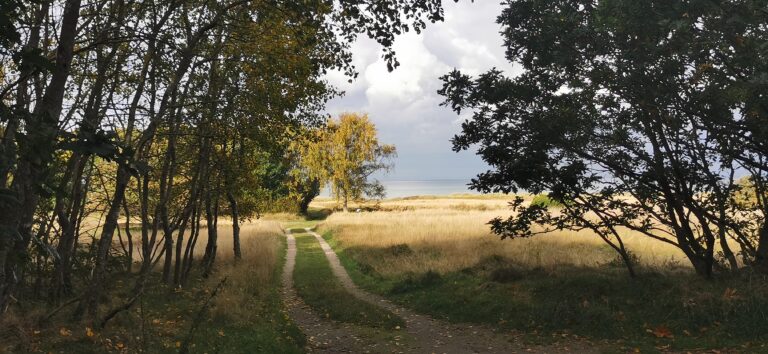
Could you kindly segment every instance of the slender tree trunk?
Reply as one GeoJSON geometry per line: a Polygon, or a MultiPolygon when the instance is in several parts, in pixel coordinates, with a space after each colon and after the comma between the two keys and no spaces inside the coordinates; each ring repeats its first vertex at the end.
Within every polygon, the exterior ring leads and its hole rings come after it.
{"type": "Polygon", "coordinates": [[[768,272],[768,221],[764,221],[764,222],[759,232],[758,245],[755,257],[755,261],[758,268],[765,272],[768,272]]]}
{"type": "Polygon", "coordinates": [[[163,271],[162,275],[164,283],[171,285],[172,283],[172,274],[171,270],[172,268],[174,244],[172,232],[164,232],[164,254],[163,271]]]}
{"type": "Polygon", "coordinates": [[[186,248],[181,282],[185,286],[194,261],[194,251],[199,237],[201,220],[202,217],[201,206],[199,202],[197,202],[193,210],[192,223],[192,231],[186,248]]]}
{"type": "Polygon", "coordinates": [[[219,203],[215,200],[212,200],[211,192],[209,191],[205,201],[208,241],[206,247],[205,254],[203,258],[204,272],[204,277],[210,275],[214,264],[217,252],[217,240],[218,236],[217,229],[217,207],[213,205],[219,203]]]}
{"type": "Polygon", "coordinates": [[[98,302],[102,292],[107,273],[106,265],[112,244],[112,239],[115,231],[118,226],[118,221],[120,210],[130,178],[130,174],[126,166],[119,166],[117,174],[117,182],[110,206],[97,246],[94,271],[88,288],[73,315],[74,319],[81,319],[86,312],[95,320],[97,316],[98,302]]]}
{"type": "Polygon", "coordinates": [[[235,260],[237,261],[242,259],[241,245],[240,240],[240,229],[239,214],[237,202],[232,192],[228,191],[227,196],[230,206],[232,217],[233,227],[233,248],[235,260]]]}
{"type": "Polygon", "coordinates": [[[182,285],[181,281],[182,265],[183,262],[182,251],[184,248],[184,235],[186,230],[187,224],[186,217],[182,222],[180,229],[179,227],[178,234],[176,244],[176,248],[175,252],[176,254],[176,258],[174,268],[173,284],[178,287],[182,285]]]}
{"type": "Polygon", "coordinates": [[[126,263],[126,270],[130,275],[133,271],[133,265],[134,251],[133,236],[130,230],[131,226],[131,216],[127,201],[124,198],[123,203],[123,207],[126,220],[125,227],[125,231],[127,238],[128,247],[128,251],[126,263]]]}

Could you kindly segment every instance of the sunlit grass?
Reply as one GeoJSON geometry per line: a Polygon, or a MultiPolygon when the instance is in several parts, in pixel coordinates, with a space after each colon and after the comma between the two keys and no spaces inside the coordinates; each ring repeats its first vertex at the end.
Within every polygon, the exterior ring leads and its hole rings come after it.
{"type": "Polygon", "coordinates": [[[718,275],[716,280],[705,280],[694,273],[683,253],[673,246],[627,231],[620,233],[630,251],[637,259],[639,277],[631,280],[614,251],[592,232],[555,232],[526,239],[501,240],[490,232],[487,222],[497,216],[508,216],[510,211],[495,199],[426,199],[384,201],[378,210],[355,213],[334,213],[319,227],[358,286],[423,313],[457,322],[483,323],[494,328],[517,330],[527,334],[526,339],[537,343],[578,338],[603,343],[616,352],[655,352],[661,349],[684,352],[711,349],[737,348],[746,352],[766,352],[765,310],[768,288],[765,276],[748,272],[718,275]]]}
{"type": "MultiPolygon", "coordinates": [[[[383,207],[398,205],[404,210],[351,213],[333,213],[322,225],[321,230],[332,230],[341,247],[352,250],[360,248],[385,250],[367,254],[371,256],[363,260],[381,274],[392,274],[433,271],[445,273],[471,267],[491,257],[502,257],[521,266],[554,270],[561,266],[595,267],[614,262],[617,256],[615,252],[599,238],[591,232],[558,231],[528,239],[502,240],[491,232],[488,223],[492,218],[508,216],[510,212],[503,200],[432,199],[420,200],[416,199],[381,203],[383,207]],[[389,255],[386,250],[397,245],[407,245],[412,252],[405,254],[389,255]]],[[[648,238],[626,230],[622,235],[629,249],[644,266],[660,269],[672,266],[686,266],[687,262],[682,253],[674,247],[648,238]]]]}

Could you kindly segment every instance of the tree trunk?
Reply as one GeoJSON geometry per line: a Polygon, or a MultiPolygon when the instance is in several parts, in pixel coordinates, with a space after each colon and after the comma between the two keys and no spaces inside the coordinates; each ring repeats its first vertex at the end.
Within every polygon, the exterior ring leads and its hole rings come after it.
{"type": "Polygon", "coordinates": [[[186,285],[189,273],[192,267],[194,256],[194,250],[199,236],[202,213],[201,212],[201,206],[199,202],[197,202],[193,210],[192,221],[192,230],[185,252],[181,281],[182,285],[186,285]]]}
{"type": "Polygon", "coordinates": [[[172,271],[171,273],[173,258],[173,245],[174,245],[172,232],[165,231],[164,234],[164,261],[162,277],[164,282],[169,285],[172,285],[172,271]]]}
{"type": "Polygon", "coordinates": [[[217,227],[216,212],[213,203],[217,203],[217,201],[212,201],[211,192],[208,192],[205,202],[208,239],[206,247],[205,254],[203,258],[204,272],[204,277],[210,275],[215,261],[217,250],[217,227]]]}
{"type": "Polygon", "coordinates": [[[233,232],[233,246],[234,256],[236,261],[242,259],[241,245],[240,240],[240,234],[239,215],[237,202],[232,192],[227,191],[227,196],[230,206],[233,224],[232,228],[233,232]]]}
{"type": "Polygon", "coordinates": [[[39,199],[39,187],[45,179],[51,161],[58,131],[58,121],[61,110],[65,88],[69,75],[80,12],[81,0],[68,0],[64,6],[55,63],[49,83],[41,100],[36,104],[34,113],[27,122],[26,129],[28,141],[24,142],[19,157],[18,169],[12,182],[14,193],[2,193],[0,201],[0,314],[6,309],[19,277],[18,267],[25,257],[34,215],[39,199]]]}
{"type": "Polygon", "coordinates": [[[183,260],[182,255],[182,251],[184,248],[184,236],[186,229],[187,221],[186,217],[182,222],[180,229],[179,227],[178,234],[176,244],[176,258],[174,267],[173,280],[173,284],[178,287],[182,286],[181,280],[182,264],[183,260]]]}
{"type": "Polygon", "coordinates": [[[126,220],[125,229],[128,245],[128,253],[126,263],[126,270],[130,275],[133,271],[133,259],[134,249],[133,238],[132,234],[130,230],[131,220],[130,222],[131,216],[130,211],[128,205],[127,200],[123,199],[123,207],[125,215],[126,220]]]}
{"type": "Polygon", "coordinates": [[[318,179],[312,179],[308,188],[301,196],[301,199],[299,205],[299,209],[300,213],[306,215],[308,211],[309,206],[313,199],[319,194],[320,190],[320,184],[318,179]]]}
{"type": "Polygon", "coordinates": [[[764,272],[768,273],[768,221],[764,221],[759,233],[758,244],[757,250],[755,256],[755,262],[757,267],[764,272]]]}
{"type": "Polygon", "coordinates": [[[107,273],[106,265],[112,244],[112,239],[115,231],[118,226],[118,220],[122,203],[125,196],[125,192],[130,179],[130,174],[126,166],[119,166],[117,176],[117,183],[114,192],[97,247],[96,253],[95,266],[89,286],[73,315],[74,319],[80,320],[86,312],[95,320],[97,316],[98,302],[102,292],[107,273]]]}

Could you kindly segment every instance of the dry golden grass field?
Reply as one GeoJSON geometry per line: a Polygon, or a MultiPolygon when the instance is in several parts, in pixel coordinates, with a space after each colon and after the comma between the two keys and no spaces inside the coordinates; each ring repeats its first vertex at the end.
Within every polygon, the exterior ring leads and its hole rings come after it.
{"type": "MultiPolygon", "coordinates": [[[[365,212],[333,213],[322,224],[321,229],[330,230],[343,248],[348,249],[360,248],[385,249],[407,244],[412,251],[405,255],[387,257],[375,252],[366,260],[378,273],[386,275],[411,272],[415,273],[431,271],[446,273],[471,267],[491,257],[502,257],[516,264],[530,268],[542,268],[553,271],[562,266],[594,267],[617,261],[616,254],[596,235],[587,231],[580,232],[560,231],[525,239],[503,240],[491,233],[487,222],[496,217],[508,216],[510,212],[507,205],[511,197],[494,195],[488,196],[461,195],[441,197],[419,197],[381,201],[377,211],[365,212]]],[[[641,266],[663,269],[686,267],[687,263],[682,252],[671,246],[642,236],[627,230],[622,235],[630,251],[639,258],[641,266]]],[[[330,200],[320,200],[313,206],[329,208],[335,203],[330,200]]]]}

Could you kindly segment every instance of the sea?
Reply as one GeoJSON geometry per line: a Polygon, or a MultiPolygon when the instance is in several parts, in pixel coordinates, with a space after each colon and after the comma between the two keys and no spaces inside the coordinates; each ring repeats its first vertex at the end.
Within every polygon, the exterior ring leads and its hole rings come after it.
{"type": "MultiPolygon", "coordinates": [[[[385,188],[386,194],[386,198],[400,198],[412,196],[429,196],[459,194],[480,194],[477,192],[469,189],[468,185],[471,181],[462,179],[441,179],[437,180],[382,180],[380,181],[385,188]]],[[[330,197],[330,190],[326,188],[321,194],[322,197],[330,197]]]]}

